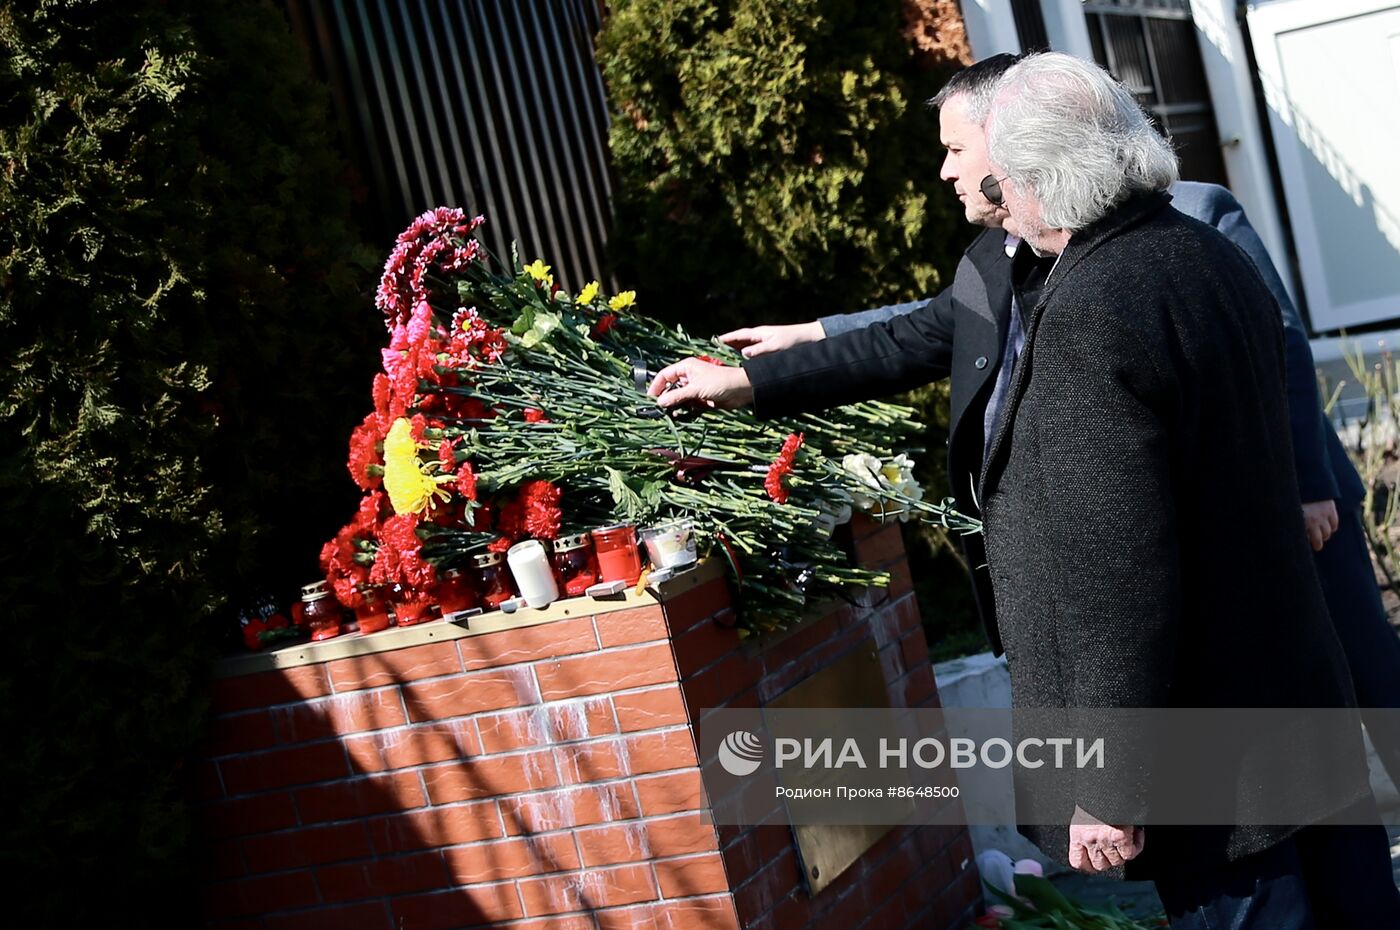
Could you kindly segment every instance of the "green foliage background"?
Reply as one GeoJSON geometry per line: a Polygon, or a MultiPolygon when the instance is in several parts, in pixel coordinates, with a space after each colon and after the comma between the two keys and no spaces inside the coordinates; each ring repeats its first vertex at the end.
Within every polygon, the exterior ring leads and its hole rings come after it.
{"type": "MultiPolygon", "coordinates": [[[[937,175],[942,158],[936,114],[924,106],[960,64],[927,67],[901,32],[902,0],[622,0],[612,4],[597,46],[611,108],[610,144],[616,177],[614,255],[619,281],[638,290],[640,308],[704,336],[759,323],[793,322],[928,296],[942,289],[975,230],[963,221],[961,206],[937,175]]],[[[960,565],[940,533],[906,532],[930,640],[956,653],[976,650],[983,641],[960,565]]],[[[930,426],[917,474],[930,496],[946,494],[945,458],[947,391],[943,383],[915,391],[907,398],[930,426]]]]}
{"type": "Polygon", "coordinates": [[[315,553],[354,504],[354,488],[342,476],[345,441],[370,382],[377,324],[368,306],[374,256],[357,242],[323,88],[316,82],[280,11],[270,3],[229,0],[53,0],[39,4],[0,2],[0,337],[7,361],[0,371],[0,592],[9,657],[0,671],[0,780],[10,804],[0,836],[0,867],[20,893],[6,900],[7,917],[18,926],[96,922],[103,926],[187,924],[193,851],[182,789],[185,762],[204,729],[202,691],[221,610],[263,589],[288,594],[316,576],[315,553]],[[31,896],[44,887],[83,890],[56,900],[31,896]]]}

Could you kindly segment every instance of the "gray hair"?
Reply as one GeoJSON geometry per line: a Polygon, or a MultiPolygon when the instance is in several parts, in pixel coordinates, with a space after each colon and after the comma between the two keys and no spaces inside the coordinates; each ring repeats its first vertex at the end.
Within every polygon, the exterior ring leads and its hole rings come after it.
{"type": "Polygon", "coordinates": [[[1042,207],[1042,221],[1046,227],[1079,231],[1091,225],[1135,192],[1166,190],[1178,177],[1177,160],[1170,143],[1156,132],[1130,92],[1098,66],[1066,54],[1050,52],[1029,56],[1006,71],[997,88],[986,125],[989,159],[1005,171],[1010,181],[1033,192],[1042,207]]]}

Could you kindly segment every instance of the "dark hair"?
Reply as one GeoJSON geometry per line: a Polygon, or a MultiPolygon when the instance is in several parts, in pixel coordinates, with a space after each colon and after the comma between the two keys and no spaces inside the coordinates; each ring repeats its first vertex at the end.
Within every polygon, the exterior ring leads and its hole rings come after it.
{"type": "Polygon", "coordinates": [[[932,107],[941,107],[953,97],[965,95],[968,99],[968,116],[975,123],[981,126],[985,121],[997,86],[1002,76],[1015,64],[1026,56],[1008,53],[1001,53],[980,60],[956,73],[928,103],[932,107]]]}

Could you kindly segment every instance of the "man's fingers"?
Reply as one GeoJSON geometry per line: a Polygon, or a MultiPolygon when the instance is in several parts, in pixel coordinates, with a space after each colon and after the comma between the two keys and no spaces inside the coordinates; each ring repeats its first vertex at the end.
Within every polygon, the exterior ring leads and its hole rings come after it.
{"type": "Polygon", "coordinates": [[[1310,523],[1307,527],[1307,532],[1311,546],[1314,551],[1319,551],[1324,547],[1325,539],[1321,527],[1314,523],[1310,523]]]}
{"type": "Polygon", "coordinates": [[[723,344],[737,349],[748,346],[760,341],[762,337],[752,328],[745,327],[722,334],[718,338],[723,344]]]}
{"type": "Polygon", "coordinates": [[[1105,858],[1110,866],[1121,866],[1125,860],[1116,846],[1112,845],[1105,845],[1100,847],[1105,858]]]}
{"type": "MultiPolygon", "coordinates": [[[[682,380],[687,370],[689,359],[684,359],[661,370],[655,377],[649,386],[647,392],[650,396],[659,397],[666,393],[668,388],[682,380]]],[[[666,403],[661,406],[668,406],[666,403]]]]}
{"type": "Polygon", "coordinates": [[[698,399],[701,393],[699,387],[692,384],[682,384],[670,390],[666,390],[658,398],[657,402],[660,407],[667,409],[698,399]]]}
{"type": "Polygon", "coordinates": [[[1069,851],[1069,863],[1073,869],[1078,870],[1082,868],[1087,854],[1084,845],[1077,843],[1071,843],[1069,851]]]}

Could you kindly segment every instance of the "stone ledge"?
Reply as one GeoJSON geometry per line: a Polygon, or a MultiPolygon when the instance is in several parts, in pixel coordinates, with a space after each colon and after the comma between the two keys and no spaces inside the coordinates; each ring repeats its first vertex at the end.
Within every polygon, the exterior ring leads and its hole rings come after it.
{"type": "Polygon", "coordinates": [[[603,600],[584,597],[561,599],[544,608],[523,608],[513,613],[498,611],[475,615],[459,623],[436,620],[408,627],[396,627],[366,636],[350,634],[323,641],[292,644],[260,652],[228,657],[215,664],[214,678],[236,677],[409,648],[436,641],[447,641],[506,630],[524,628],[576,617],[593,616],[661,604],[724,574],[723,562],[710,557],[691,570],[675,576],[658,587],[648,587],[640,595],[631,587],[622,596],[603,600]]]}

